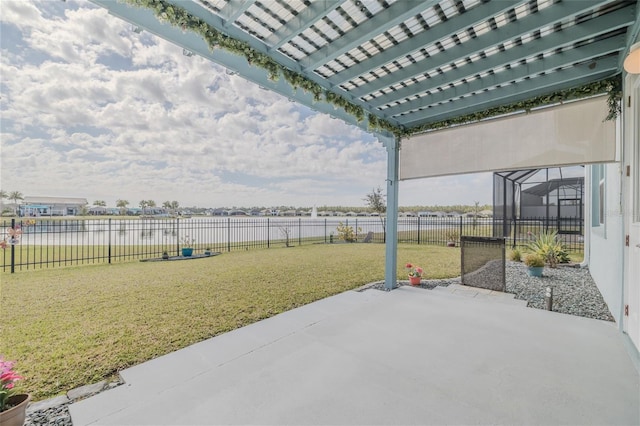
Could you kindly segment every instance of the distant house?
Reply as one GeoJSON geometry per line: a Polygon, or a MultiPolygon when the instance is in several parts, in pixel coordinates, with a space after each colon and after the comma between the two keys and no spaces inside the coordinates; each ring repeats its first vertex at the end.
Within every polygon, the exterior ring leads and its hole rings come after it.
{"type": "Polygon", "coordinates": [[[102,206],[93,206],[89,208],[88,211],[90,215],[106,215],[107,213],[107,208],[102,206]]]}
{"type": "Polygon", "coordinates": [[[19,208],[19,214],[23,216],[72,216],[80,214],[82,208],[88,204],[86,198],[45,197],[37,196],[26,196],[19,208]]]}

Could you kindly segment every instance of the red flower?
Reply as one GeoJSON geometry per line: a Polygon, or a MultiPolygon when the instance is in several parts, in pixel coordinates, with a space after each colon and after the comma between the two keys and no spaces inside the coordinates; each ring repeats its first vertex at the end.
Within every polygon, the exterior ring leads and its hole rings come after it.
{"type": "Polygon", "coordinates": [[[405,266],[405,268],[409,269],[413,267],[414,266],[410,263],[407,263],[405,266]]]}

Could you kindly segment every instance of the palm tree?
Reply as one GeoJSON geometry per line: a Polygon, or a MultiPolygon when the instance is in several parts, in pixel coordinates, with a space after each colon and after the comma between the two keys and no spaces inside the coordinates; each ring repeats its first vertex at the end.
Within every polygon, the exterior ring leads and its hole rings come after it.
{"type": "Polygon", "coordinates": [[[142,214],[146,213],[145,212],[145,210],[148,205],[148,201],[146,200],[141,200],[139,203],[139,205],[142,211],[142,214]]]}
{"type": "Polygon", "coordinates": [[[119,198],[116,202],[116,207],[119,208],[122,215],[126,214],[126,210],[128,205],[129,205],[129,201],[120,199],[119,198]]]}
{"type": "Polygon", "coordinates": [[[93,203],[94,206],[97,206],[106,207],[106,202],[103,200],[95,200],[93,203]]]}
{"type": "Polygon", "coordinates": [[[14,191],[9,194],[8,199],[13,200],[15,205],[14,210],[14,214],[17,214],[17,201],[19,200],[23,200],[24,198],[22,193],[18,191],[14,191]]]}
{"type": "Polygon", "coordinates": [[[3,200],[8,198],[8,194],[6,191],[2,190],[0,190],[0,213],[4,210],[3,208],[4,202],[3,204],[3,200]]]}

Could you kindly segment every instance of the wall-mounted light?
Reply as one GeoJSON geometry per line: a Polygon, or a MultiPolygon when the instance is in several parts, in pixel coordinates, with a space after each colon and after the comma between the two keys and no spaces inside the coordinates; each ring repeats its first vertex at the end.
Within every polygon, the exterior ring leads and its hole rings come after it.
{"type": "Polygon", "coordinates": [[[140,34],[142,32],[142,28],[138,26],[132,26],[131,29],[134,33],[140,34]]]}
{"type": "Polygon", "coordinates": [[[183,48],[183,55],[189,57],[193,56],[194,54],[193,52],[183,48]]]}
{"type": "Polygon", "coordinates": [[[629,53],[625,59],[624,64],[624,68],[628,73],[633,74],[640,74],[640,42],[631,46],[629,53]]]}

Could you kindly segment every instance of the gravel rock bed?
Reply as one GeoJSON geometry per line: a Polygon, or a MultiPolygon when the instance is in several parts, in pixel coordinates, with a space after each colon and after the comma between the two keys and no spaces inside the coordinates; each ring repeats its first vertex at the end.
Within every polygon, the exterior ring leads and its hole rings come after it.
{"type": "MultiPolygon", "coordinates": [[[[527,307],[546,309],[545,296],[546,288],[550,286],[553,290],[553,301],[552,310],[556,312],[596,319],[610,321],[614,321],[604,300],[593,280],[587,268],[580,268],[576,265],[566,266],[560,266],[554,269],[545,266],[542,278],[530,277],[526,274],[526,266],[518,262],[507,261],[505,269],[506,279],[506,292],[514,294],[516,299],[528,301],[527,307]]],[[[451,284],[461,284],[460,277],[451,279],[423,280],[419,286],[413,286],[431,290],[437,286],[447,286],[451,284]]],[[[384,290],[384,281],[372,283],[362,288],[361,291],[371,289],[384,290]]],[[[408,281],[399,281],[399,285],[410,285],[408,281]]]]}
{"type": "Polygon", "coordinates": [[[68,409],[68,403],[43,410],[35,411],[28,413],[25,422],[25,426],[40,425],[74,426],[73,425],[68,409]]]}
{"type": "Polygon", "coordinates": [[[583,268],[567,266],[560,266],[554,269],[548,267],[544,268],[543,276],[539,278],[526,276],[526,265],[521,263],[508,261],[506,265],[506,292],[515,294],[515,298],[528,301],[528,307],[546,309],[545,298],[546,287],[551,287],[553,291],[553,301],[552,310],[556,312],[596,319],[610,321],[615,321],[609,309],[591,276],[588,268],[583,268]]]}
{"type": "MultiPolygon", "coordinates": [[[[506,266],[506,288],[508,293],[513,293],[516,299],[527,300],[529,308],[546,309],[545,298],[546,287],[553,287],[553,311],[567,314],[608,321],[615,321],[608,309],[587,268],[563,266],[553,269],[546,267],[542,278],[530,277],[526,274],[526,268],[522,263],[507,261],[506,266]]],[[[27,410],[26,426],[54,425],[63,426],[72,426],[71,418],[67,407],[71,401],[56,405],[40,410],[27,410]]],[[[448,286],[452,284],[461,284],[460,276],[456,278],[432,280],[422,280],[421,284],[417,287],[430,290],[438,286],[448,286]]],[[[379,290],[384,290],[384,281],[378,281],[362,287],[358,291],[374,289],[379,290]]],[[[399,285],[410,285],[408,281],[400,281],[399,285]]],[[[115,387],[121,383],[112,383],[107,388],[115,387]]]]}

